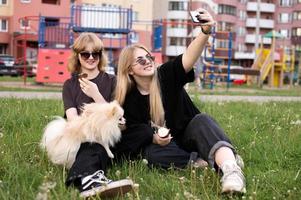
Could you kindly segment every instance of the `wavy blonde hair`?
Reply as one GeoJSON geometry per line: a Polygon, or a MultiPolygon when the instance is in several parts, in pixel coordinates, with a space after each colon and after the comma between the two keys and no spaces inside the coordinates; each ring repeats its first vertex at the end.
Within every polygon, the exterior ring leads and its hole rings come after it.
{"type": "MultiPolygon", "coordinates": [[[[139,44],[135,44],[130,46],[125,47],[121,52],[119,57],[117,77],[117,83],[115,93],[115,99],[119,102],[120,106],[124,104],[126,94],[127,94],[132,87],[135,87],[135,81],[132,75],[129,74],[132,65],[134,61],[134,53],[137,48],[140,48],[144,50],[148,53],[151,54],[147,49],[147,48],[139,44]]],[[[160,84],[158,78],[157,70],[156,69],[150,85],[149,97],[150,111],[150,115],[151,119],[156,125],[163,126],[165,121],[164,116],[164,110],[162,102],[161,94],[160,89],[160,84]]]]}
{"type": "Polygon", "coordinates": [[[71,56],[69,57],[68,62],[67,68],[69,72],[74,73],[81,73],[81,65],[78,56],[80,52],[84,51],[87,45],[90,44],[92,45],[93,51],[102,51],[102,53],[98,67],[99,71],[104,71],[107,64],[107,57],[104,53],[104,47],[103,43],[97,35],[93,33],[88,32],[84,32],[79,35],[72,46],[71,51],[71,56]]]}

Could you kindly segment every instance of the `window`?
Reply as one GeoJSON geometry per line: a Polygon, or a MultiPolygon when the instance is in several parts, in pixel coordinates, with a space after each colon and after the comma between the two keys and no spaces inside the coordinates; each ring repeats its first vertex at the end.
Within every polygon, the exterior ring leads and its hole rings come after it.
{"type": "Polygon", "coordinates": [[[7,0],[0,0],[0,5],[6,5],[7,4],[7,0]]]}
{"type": "Polygon", "coordinates": [[[30,3],[32,1],[30,0],[20,0],[22,4],[23,3],[30,3]]]}
{"type": "Polygon", "coordinates": [[[168,7],[169,5],[168,9],[170,10],[185,11],[187,10],[187,2],[178,2],[170,1],[168,7]]]}
{"type": "Polygon", "coordinates": [[[59,19],[55,18],[45,18],[45,25],[48,26],[58,26],[59,24],[59,19]]]}
{"type": "Polygon", "coordinates": [[[185,42],[184,38],[170,37],[169,40],[169,45],[172,46],[185,46],[186,44],[185,45],[186,40],[185,42]]]}
{"type": "Polygon", "coordinates": [[[246,11],[240,10],[239,11],[239,16],[240,20],[245,20],[246,18],[246,11]]]}
{"type": "Polygon", "coordinates": [[[7,44],[0,43],[0,54],[7,54],[6,49],[7,51],[7,44]]]}
{"type": "Polygon", "coordinates": [[[23,29],[30,29],[30,25],[28,20],[22,19],[21,18],[20,24],[20,28],[23,29]]]}
{"type": "Polygon", "coordinates": [[[246,32],[246,29],[243,27],[238,27],[238,35],[240,36],[244,36],[246,32]]]}
{"type": "Polygon", "coordinates": [[[290,22],[290,18],[289,13],[280,13],[279,16],[279,22],[282,23],[286,23],[290,22]]]}
{"type": "Polygon", "coordinates": [[[187,27],[185,25],[185,21],[183,20],[177,20],[171,19],[168,24],[168,27],[173,28],[182,28],[187,27]]]}
{"type": "Polygon", "coordinates": [[[292,4],[292,0],[280,0],[280,6],[284,6],[283,7],[287,6],[291,6],[292,4]]]}
{"type": "Polygon", "coordinates": [[[282,29],[279,31],[281,35],[285,36],[287,39],[289,36],[289,30],[286,29],[282,29]]]}
{"type": "Polygon", "coordinates": [[[295,11],[293,14],[293,20],[301,20],[301,11],[295,11]]]}
{"type": "Polygon", "coordinates": [[[132,19],[133,21],[137,21],[138,19],[138,12],[137,11],[133,11],[132,14],[132,19]]]}
{"type": "Polygon", "coordinates": [[[218,7],[218,14],[225,14],[232,15],[236,16],[236,7],[235,7],[228,5],[220,4],[218,7]]]}
{"type": "Polygon", "coordinates": [[[293,28],[292,31],[292,36],[301,36],[301,28],[293,28]]]}
{"type": "Polygon", "coordinates": [[[223,22],[218,22],[218,31],[230,31],[234,30],[233,27],[234,29],[234,24],[233,23],[223,22]]]}
{"type": "Polygon", "coordinates": [[[60,4],[60,0],[42,0],[42,3],[47,4],[61,5],[60,4]]]}
{"type": "Polygon", "coordinates": [[[8,21],[5,19],[0,19],[0,32],[8,32],[8,21]]]}

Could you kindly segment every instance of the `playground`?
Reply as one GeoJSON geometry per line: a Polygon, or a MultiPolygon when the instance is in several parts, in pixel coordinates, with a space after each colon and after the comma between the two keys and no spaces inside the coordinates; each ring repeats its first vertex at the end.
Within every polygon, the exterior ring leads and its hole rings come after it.
{"type": "MultiPolygon", "coordinates": [[[[149,21],[135,21],[133,18],[133,12],[131,8],[110,8],[82,5],[73,5],[71,8],[71,14],[70,18],[63,17],[58,21],[49,21],[47,16],[28,16],[24,18],[28,21],[32,21],[38,24],[38,40],[36,82],[45,84],[52,83],[63,83],[70,75],[66,69],[66,63],[70,53],[70,47],[73,43],[74,39],[82,32],[94,32],[103,40],[109,60],[107,71],[110,73],[115,73],[119,53],[124,46],[136,42],[135,33],[132,27],[138,24],[147,27],[151,26],[153,31],[151,48],[158,64],[171,58],[164,56],[164,36],[168,31],[168,27],[187,26],[189,34],[187,39],[192,39],[198,33],[198,27],[191,22],[170,22],[165,20],[149,21]]],[[[259,48],[254,50],[255,54],[255,58],[252,64],[247,66],[242,66],[234,58],[234,46],[233,42],[236,36],[236,32],[219,31],[214,28],[208,43],[199,63],[196,63],[196,68],[200,78],[202,88],[214,89],[217,85],[226,85],[228,88],[234,85],[242,85],[246,84],[251,86],[255,85],[261,87],[265,85],[275,88],[281,88],[286,85],[292,87],[299,84],[300,80],[300,64],[296,59],[294,47],[289,50],[284,46],[280,42],[283,37],[279,32],[272,31],[264,35],[259,48]],[[268,39],[270,44],[263,43],[268,39]]],[[[24,64],[28,59],[28,41],[29,37],[25,33],[18,44],[24,55],[18,60],[23,60],[24,64]]],[[[24,85],[28,75],[25,70],[26,66],[24,65],[24,85]]]]}

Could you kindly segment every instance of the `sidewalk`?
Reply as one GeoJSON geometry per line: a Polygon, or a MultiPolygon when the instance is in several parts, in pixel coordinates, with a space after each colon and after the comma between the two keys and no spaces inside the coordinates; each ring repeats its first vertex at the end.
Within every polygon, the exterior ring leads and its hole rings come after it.
{"type": "MultiPolygon", "coordinates": [[[[217,95],[201,95],[200,97],[200,101],[209,102],[235,102],[240,101],[260,103],[263,102],[280,102],[278,101],[285,102],[301,102],[301,97],[295,97],[273,96],[237,96],[217,95]]],[[[4,91],[0,91],[0,98],[13,98],[34,99],[62,99],[62,95],[61,92],[26,92],[4,91]]]]}

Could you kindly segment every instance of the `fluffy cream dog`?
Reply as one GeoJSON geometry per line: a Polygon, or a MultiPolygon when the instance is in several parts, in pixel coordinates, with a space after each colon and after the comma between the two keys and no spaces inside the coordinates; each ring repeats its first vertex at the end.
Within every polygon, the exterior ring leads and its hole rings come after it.
{"type": "Polygon", "coordinates": [[[71,121],[66,121],[63,117],[58,117],[49,123],[45,128],[41,143],[41,147],[46,150],[49,158],[54,164],[65,165],[68,169],[72,166],[81,143],[86,142],[95,142],[101,144],[106,149],[108,156],[112,158],[114,157],[109,148],[121,139],[121,132],[118,125],[121,121],[124,111],[116,101],[112,101],[114,102],[101,104],[96,103],[84,104],[82,114],[77,118],[71,121]]]}

